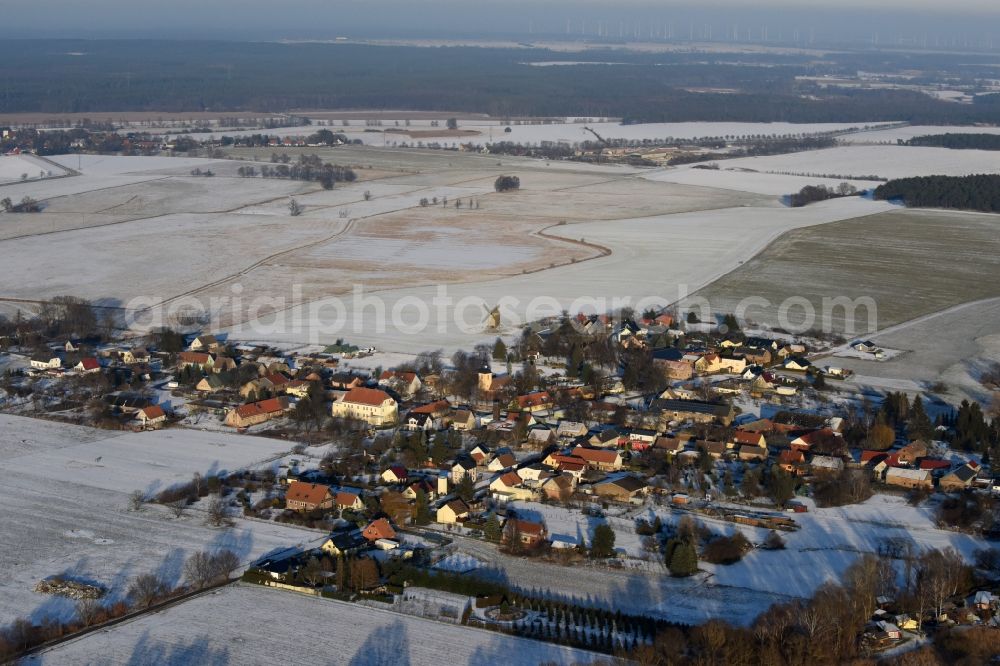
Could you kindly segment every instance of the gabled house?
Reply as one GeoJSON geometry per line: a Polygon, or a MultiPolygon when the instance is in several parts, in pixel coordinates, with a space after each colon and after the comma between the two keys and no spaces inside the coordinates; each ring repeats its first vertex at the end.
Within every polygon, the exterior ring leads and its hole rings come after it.
{"type": "Polygon", "coordinates": [[[48,354],[32,356],[30,360],[30,366],[35,369],[48,370],[58,369],[62,367],[62,361],[60,357],[48,354]]]}
{"type": "Polygon", "coordinates": [[[350,390],[333,403],[332,414],[334,418],[353,419],[363,421],[374,427],[381,427],[391,425],[396,422],[398,414],[398,407],[396,401],[384,391],[360,387],[350,390]]]}
{"type": "Polygon", "coordinates": [[[533,500],[535,496],[534,490],[524,487],[522,478],[515,472],[507,472],[493,480],[489,486],[493,499],[499,502],[507,502],[517,500],[533,500]]]}
{"type": "Polygon", "coordinates": [[[906,488],[910,488],[933,489],[933,480],[930,470],[921,470],[891,467],[885,470],[885,475],[884,480],[886,484],[906,488]]]}
{"type": "Polygon", "coordinates": [[[766,449],[768,444],[763,433],[743,430],[736,430],[733,435],[732,439],[732,443],[739,446],[748,445],[757,446],[766,449]]]}
{"type": "Polygon", "coordinates": [[[182,369],[189,367],[195,367],[201,370],[206,370],[211,369],[214,363],[214,359],[211,354],[207,353],[192,351],[183,351],[178,354],[178,367],[182,369]]]}
{"type": "Polygon", "coordinates": [[[87,357],[80,360],[74,367],[75,370],[83,374],[88,374],[99,373],[101,370],[101,366],[97,358],[91,357],[87,357]]]}
{"type": "Polygon", "coordinates": [[[509,451],[498,451],[496,455],[491,459],[487,465],[487,470],[491,472],[498,472],[511,469],[517,465],[517,458],[509,451]]]}
{"type": "Polygon", "coordinates": [[[149,363],[151,359],[150,353],[144,348],[139,348],[125,349],[119,352],[119,359],[123,364],[130,365],[149,363]]]}
{"type": "Polygon", "coordinates": [[[383,539],[387,539],[391,540],[396,538],[397,534],[389,522],[386,518],[379,518],[369,523],[362,531],[362,535],[367,541],[374,542],[383,539]]]}
{"type": "Polygon", "coordinates": [[[189,350],[193,352],[209,352],[213,353],[218,351],[222,347],[220,343],[214,335],[200,335],[193,340],[189,346],[189,350]]]}
{"type": "Polygon", "coordinates": [[[241,428],[259,424],[284,415],[290,410],[288,399],[284,397],[278,397],[255,402],[236,407],[228,412],[225,419],[226,426],[241,428]]]}
{"type": "Polygon", "coordinates": [[[476,462],[470,457],[461,456],[455,460],[451,468],[451,479],[454,484],[460,483],[464,478],[469,477],[474,483],[478,478],[478,468],[476,462]]]}
{"type": "Polygon", "coordinates": [[[201,379],[196,385],[195,389],[200,392],[217,392],[226,388],[226,385],[222,378],[215,374],[210,374],[201,379]]]}
{"type": "Polygon", "coordinates": [[[156,427],[166,422],[167,416],[164,410],[160,406],[154,405],[141,408],[136,412],[134,419],[144,428],[156,427]]]}
{"type": "Polygon", "coordinates": [[[323,552],[334,557],[346,556],[358,553],[368,547],[369,543],[356,529],[351,531],[335,533],[330,535],[323,543],[320,547],[323,552]]]}
{"type": "Polygon", "coordinates": [[[460,431],[466,431],[474,429],[476,425],[475,415],[470,410],[460,409],[452,411],[449,419],[451,428],[460,431]]]}
{"type": "Polygon", "coordinates": [[[553,501],[567,501],[572,495],[575,489],[576,483],[576,478],[570,474],[561,474],[550,478],[542,484],[542,490],[546,498],[553,501]]]}
{"type": "Polygon", "coordinates": [[[786,358],[782,365],[783,369],[790,371],[805,372],[809,370],[812,366],[811,362],[800,356],[791,356],[786,358]]]}
{"type": "Polygon", "coordinates": [[[288,485],[285,496],[286,508],[296,511],[310,511],[318,509],[332,509],[334,502],[334,496],[330,487],[323,484],[313,484],[295,480],[288,485]]]}
{"type": "Polygon", "coordinates": [[[626,475],[619,478],[600,482],[593,485],[594,494],[604,499],[620,502],[632,502],[639,501],[648,491],[648,485],[633,475],[626,475]]]}
{"type": "Polygon", "coordinates": [[[587,428],[585,424],[579,422],[569,421],[560,421],[556,430],[556,437],[562,439],[572,439],[586,435],[587,431],[587,428]]]}
{"type": "Polygon", "coordinates": [[[384,483],[391,484],[396,484],[405,483],[407,480],[409,475],[406,467],[401,465],[392,465],[381,474],[381,479],[384,483]]]}
{"type": "Polygon", "coordinates": [[[552,409],[554,403],[550,394],[546,391],[540,391],[516,397],[512,406],[518,410],[524,412],[533,413],[552,409]]]}
{"type": "Polygon", "coordinates": [[[470,516],[470,510],[467,504],[461,499],[454,499],[442,505],[436,512],[436,522],[444,524],[454,524],[458,522],[463,522],[470,516]]]}
{"type": "Polygon", "coordinates": [[[978,473],[978,469],[966,464],[941,477],[938,484],[941,491],[948,492],[955,492],[964,490],[970,488],[978,473]]]}
{"type": "Polygon", "coordinates": [[[334,505],[341,510],[353,510],[358,511],[364,509],[364,503],[359,494],[353,492],[340,490],[336,494],[334,500],[334,505]]]}
{"type": "Polygon", "coordinates": [[[514,518],[507,520],[503,528],[502,538],[503,542],[509,544],[516,541],[525,546],[535,546],[548,539],[548,531],[543,523],[514,518]]]}
{"type": "Polygon", "coordinates": [[[378,380],[378,386],[395,391],[405,398],[415,395],[423,387],[419,377],[415,372],[405,371],[387,370],[382,373],[378,380]]]}
{"type": "Polygon", "coordinates": [[[897,453],[898,459],[900,464],[912,467],[917,466],[919,460],[927,456],[929,448],[926,442],[922,440],[915,440],[901,448],[897,453]]]}
{"type": "Polygon", "coordinates": [[[597,449],[578,446],[573,450],[572,455],[583,460],[589,467],[607,472],[620,470],[622,466],[622,456],[616,449],[597,449]]]}

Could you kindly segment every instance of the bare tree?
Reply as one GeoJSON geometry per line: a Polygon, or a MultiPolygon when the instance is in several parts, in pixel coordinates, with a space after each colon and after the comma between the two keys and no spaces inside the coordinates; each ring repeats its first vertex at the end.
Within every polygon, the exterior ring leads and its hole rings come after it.
{"type": "Polygon", "coordinates": [[[129,587],[127,595],[129,599],[133,604],[142,608],[147,608],[169,591],[168,586],[156,576],[152,574],[142,574],[135,579],[129,587]]]}
{"type": "Polygon", "coordinates": [[[140,490],[134,490],[129,496],[129,507],[131,511],[140,511],[146,501],[146,496],[144,492],[140,490]]]}
{"type": "Polygon", "coordinates": [[[187,505],[186,499],[181,499],[173,502],[168,503],[167,505],[170,509],[175,517],[179,518],[182,516],[187,505]]]}
{"type": "Polygon", "coordinates": [[[216,495],[209,502],[207,508],[206,523],[215,527],[224,526],[231,526],[233,523],[228,513],[227,505],[224,499],[220,496],[216,495]]]}
{"type": "Polygon", "coordinates": [[[216,552],[212,557],[212,565],[213,579],[222,578],[228,578],[240,567],[241,563],[239,558],[233,550],[226,549],[216,552]]]}
{"type": "Polygon", "coordinates": [[[102,610],[102,606],[98,600],[91,598],[84,598],[77,601],[76,608],[76,616],[79,622],[84,626],[91,626],[96,620],[102,610]]]}
{"type": "Polygon", "coordinates": [[[204,551],[195,553],[188,558],[184,566],[184,572],[186,577],[192,584],[198,588],[203,588],[213,580],[216,571],[212,555],[204,551]]]}

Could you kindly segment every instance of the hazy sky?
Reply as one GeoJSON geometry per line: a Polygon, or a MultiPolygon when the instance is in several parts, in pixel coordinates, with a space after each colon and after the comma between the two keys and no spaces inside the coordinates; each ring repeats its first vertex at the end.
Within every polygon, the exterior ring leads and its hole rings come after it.
{"type": "Polygon", "coordinates": [[[881,40],[906,39],[996,40],[1000,47],[1000,0],[725,0],[239,0],[175,0],[160,3],[130,0],[0,0],[0,12],[9,35],[30,36],[143,38],[148,36],[213,38],[238,40],[352,37],[556,34],[574,33],[634,36],[635,30],[669,32],[671,36],[686,38],[697,32],[720,39],[750,32],[750,39],[790,39],[792,34],[811,34],[817,39],[868,39],[878,32],[881,40]]]}

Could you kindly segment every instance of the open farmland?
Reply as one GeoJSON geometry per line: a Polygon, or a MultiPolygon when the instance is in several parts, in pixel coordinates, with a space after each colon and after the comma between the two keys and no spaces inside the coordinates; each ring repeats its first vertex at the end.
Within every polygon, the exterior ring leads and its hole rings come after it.
{"type": "Polygon", "coordinates": [[[743,169],[782,174],[844,177],[848,176],[857,178],[873,176],[889,179],[929,175],[946,175],[957,176],[984,173],[1000,173],[1000,161],[994,151],[970,150],[953,150],[945,148],[917,147],[890,145],[850,145],[833,148],[772,156],[739,158],[725,161],[726,168],[743,169]]]}
{"type": "MultiPolygon", "coordinates": [[[[714,312],[733,312],[743,297],[763,297],[771,303],[765,307],[755,304],[745,314],[755,321],[777,326],[779,305],[789,297],[805,297],[818,315],[814,326],[822,326],[822,299],[845,296],[851,299],[871,297],[877,306],[876,330],[966,302],[1000,295],[1000,245],[997,216],[981,214],[898,209],[885,213],[790,231],[757,256],[697,294],[708,299],[714,312]]],[[[859,322],[845,322],[843,308],[832,309],[830,320],[834,330],[867,332],[867,315],[863,308],[857,311],[859,322]]],[[[793,307],[786,319],[795,326],[803,323],[802,307],[793,307]]]]}
{"type": "Polygon", "coordinates": [[[32,590],[40,579],[59,574],[108,586],[111,600],[122,598],[131,579],[140,573],[155,572],[173,586],[181,582],[184,559],[199,550],[231,549],[245,562],[273,551],[318,539],[318,533],[272,523],[240,521],[231,530],[206,527],[203,513],[194,507],[179,519],[162,507],[149,505],[139,512],[128,511],[128,494],[136,489],[152,493],[189,478],[196,472],[208,474],[246,467],[287,451],[287,443],[261,438],[183,430],[121,434],[2,414],[0,418],[0,499],[4,506],[4,542],[18,546],[0,550],[0,565],[6,573],[0,584],[0,625],[25,616],[37,622],[47,617],[72,618],[75,603],[67,598],[38,594],[32,590]]]}
{"type": "MultiPolygon", "coordinates": [[[[25,181],[36,181],[42,179],[67,175],[68,171],[48,161],[29,154],[20,155],[0,155],[0,185],[25,181]]],[[[4,197],[8,195],[6,190],[0,190],[4,197]]]]}
{"type": "Polygon", "coordinates": [[[822,362],[846,368],[855,372],[849,383],[881,390],[927,391],[938,382],[944,382],[950,389],[944,396],[955,404],[966,398],[988,405],[992,399],[991,392],[978,381],[990,364],[1000,362],[1000,297],[960,305],[885,329],[870,338],[877,344],[887,348],[901,350],[903,354],[882,362],[851,358],[825,358],[822,362]]]}
{"type": "Polygon", "coordinates": [[[280,663],[292,654],[305,663],[315,663],[360,666],[380,666],[388,663],[421,665],[441,662],[443,648],[448,652],[444,663],[477,665],[504,663],[518,666],[551,663],[570,665],[604,661],[605,656],[571,648],[335,601],[239,584],[142,618],[67,643],[23,661],[27,664],[114,666],[120,664],[159,664],[164,665],[209,664],[215,666],[250,663],[280,663]],[[240,618],[236,621],[219,622],[220,617],[240,618]]]}

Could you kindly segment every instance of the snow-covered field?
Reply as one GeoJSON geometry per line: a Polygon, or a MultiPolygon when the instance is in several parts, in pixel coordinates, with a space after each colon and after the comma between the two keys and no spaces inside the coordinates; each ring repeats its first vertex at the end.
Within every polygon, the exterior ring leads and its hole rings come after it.
{"type": "MultiPolygon", "coordinates": [[[[729,161],[721,161],[718,170],[693,168],[689,166],[659,170],[642,176],[651,180],[674,183],[735,190],[780,196],[797,192],[807,185],[823,185],[834,189],[845,180],[841,179],[817,178],[805,176],[791,176],[742,170],[738,168],[729,166],[729,161]]],[[[851,179],[847,181],[861,191],[879,186],[879,181],[851,179]]]]}
{"type": "Polygon", "coordinates": [[[841,141],[848,143],[890,143],[894,144],[899,140],[908,140],[916,136],[932,135],[952,133],[1000,134],[1000,127],[956,126],[926,126],[912,125],[888,129],[867,131],[849,134],[837,138],[841,141]]]}
{"type": "Polygon", "coordinates": [[[573,122],[542,124],[502,124],[496,120],[472,119],[459,121],[459,130],[478,131],[479,135],[447,136],[445,124],[448,117],[440,117],[437,129],[430,126],[431,118],[411,119],[407,128],[405,112],[400,112],[398,127],[393,119],[382,118],[382,126],[367,127],[364,118],[348,119],[349,125],[344,126],[341,121],[332,122],[329,126],[295,127],[270,130],[221,131],[192,135],[199,140],[214,138],[265,133],[274,136],[307,136],[321,128],[344,134],[351,140],[361,140],[365,145],[388,146],[407,144],[415,147],[416,143],[466,144],[481,145],[503,141],[535,145],[544,141],[573,143],[592,142],[597,138],[584,128],[589,127],[606,140],[643,140],[690,139],[731,136],[777,136],[821,133],[847,130],[864,125],[845,123],[796,124],[779,122],[771,123],[709,122],[624,124],[613,122],[573,122]],[[418,132],[440,131],[441,136],[421,136],[411,137],[402,133],[409,129],[418,132]],[[383,135],[382,130],[391,130],[383,135]]]}
{"type": "Polygon", "coordinates": [[[173,586],[181,582],[184,559],[197,550],[232,549],[244,562],[301,543],[319,543],[320,533],[272,523],[241,520],[231,530],[206,527],[203,512],[194,506],[178,519],[163,507],[148,505],[138,512],[129,511],[128,496],[134,489],[154,493],[197,473],[206,474],[235,469],[266,460],[287,449],[288,443],[260,438],[182,430],[123,434],[0,414],[0,500],[3,510],[0,564],[5,574],[0,584],[0,625],[25,616],[37,621],[50,616],[72,618],[74,603],[66,598],[36,594],[33,589],[38,580],[58,574],[96,581],[110,588],[111,599],[122,598],[131,579],[140,573],[155,572],[173,586]]]}
{"type": "MultiPolygon", "coordinates": [[[[27,154],[19,155],[0,155],[0,184],[15,183],[23,181],[36,181],[41,179],[65,175],[66,171],[46,161],[27,154]]],[[[8,196],[7,190],[3,190],[4,196],[8,196]]]]}
{"type": "Polygon", "coordinates": [[[610,255],[533,274],[446,286],[444,298],[451,298],[453,307],[427,307],[425,327],[418,327],[422,315],[416,303],[431,304],[441,295],[437,287],[383,289],[374,295],[383,306],[387,324],[382,331],[378,324],[379,309],[367,302],[352,298],[339,298],[297,307],[286,313],[282,329],[258,333],[248,326],[232,329],[233,337],[308,344],[310,335],[321,333],[325,338],[361,334],[380,349],[414,353],[425,350],[432,338],[434,347],[451,349],[493,337],[479,327],[484,304],[490,307],[500,304],[504,332],[518,333],[522,323],[545,316],[557,316],[563,309],[599,311],[614,309],[615,299],[630,300],[632,306],[664,305],[694,291],[732,270],[767,246],[774,239],[787,230],[891,210],[890,204],[852,198],[827,201],[804,208],[742,207],[608,222],[587,222],[551,228],[548,233],[612,248],[610,255]],[[400,311],[401,327],[391,326],[393,309],[400,311]]]}
{"type": "Polygon", "coordinates": [[[738,169],[742,168],[765,172],[863,177],[874,176],[891,179],[914,176],[937,175],[948,175],[955,176],[984,173],[1000,173],[1000,161],[995,151],[963,150],[924,147],[856,145],[772,156],[739,158],[725,161],[724,167],[738,169]]]}
{"type": "Polygon", "coordinates": [[[926,390],[940,380],[952,387],[948,398],[956,402],[966,397],[989,405],[992,394],[977,380],[991,363],[1000,362],[1000,297],[956,306],[887,329],[871,338],[879,345],[907,351],[904,355],[882,362],[837,358],[836,365],[853,370],[856,374],[848,383],[886,390],[926,390]]]}
{"type": "Polygon", "coordinates": [[[27,664],[110,666],[118,664],[154,664],[169,666],[283,663],[293,654],[295,662],[321,664],[360,666],[453,664],[526,666],[547,663],[568,665],[593,663],[607,658],[580,650],[435,621],[349,603],[311,597],[249,585],[239,584],[142,618],[64,644],[23,661],[27,664]]]}
{"type": "Polygon", "coordinates": [[[79,484],[108,490],[144,490],[148,493],[155,493],[177,483],[189,480],[192,474],[215,475],[244,468],[259,462],[276,458],[291,448],[287,441],[234,434],[183,429],[169,429],[147,432],[115,432],[15,416],[0,414],[0,457],[5,471],[29,474],[42,471],[51,482],[79,484]]]}

